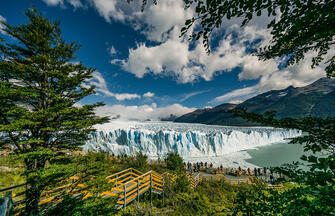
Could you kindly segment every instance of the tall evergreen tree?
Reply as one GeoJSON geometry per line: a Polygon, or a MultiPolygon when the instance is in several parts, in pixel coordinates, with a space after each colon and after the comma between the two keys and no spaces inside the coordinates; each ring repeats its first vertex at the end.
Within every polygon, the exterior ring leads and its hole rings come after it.
{"type": "Polygon", "coordinates": [[[4,31],[12,38],[7,42],[1,39],[0,48],[1,53],[0,66],[0,147],[5,145],[13,147],[15,153],[23,156],[25,160],[27,185],[26,192],[26,212],[29,216],[38,214],[38,205],[41,192],[43,188],[39,183],[41,179],[39,174],[46,166],[47,162],[55,156],[55,152],[61,149],[73,149],[83,144],[90,132],[94,131],[93,125],[107,121],[106,117],[97,117],[93,109],[104,104],[100,103],[78,106],[78,102],[86,96],[95,93],[94,87],[85,87],[84,82],[91,78],[94,69],[86,67],[80,63],[73,63],[76,53],[80,48],[75,42],[67,43],[62,39],[59,23],[50,21],[34,9],[30,9],[25,12],[28,19],[26,24],[14,26],[2,21],[5,27],[4,31]]]}

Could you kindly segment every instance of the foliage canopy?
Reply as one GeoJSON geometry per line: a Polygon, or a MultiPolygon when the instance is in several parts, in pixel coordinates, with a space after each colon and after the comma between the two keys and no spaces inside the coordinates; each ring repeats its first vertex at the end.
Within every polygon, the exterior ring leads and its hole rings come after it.
{"type": "Polygon", "coordinates": [[[202,39],[205,47],[208,52],[210,51],[210,36],[213,31],[221,26],[225,19],[242,18],[242,26],[246,25],[250,21],[256,16],[260,16],[264,13],[272,19],[267,26],[271,33],[272,37],[270,44],[255,51],[255,53],[260,59],[265,60],[277,57],[288,56],[287,65],[296,63],[303,59],[307,52],[314,51],[317,53],[313,58],[312,68],[318,65],[323,61],[325,61],[327,75],[332,76],[335,72],[335,55],[330,56],[326,54],[335,46],[335,2],[324,0],[284,0],[280,1],[274,0],[260,0],[250,1],[228,0],[184,0],[186,8],[194,8],[195,16],[185,21],[185,25],[181,31],[181,35],[187,34],[187,30],[193,25],[197,26],[192,33],[189,38],[198,40],[202,39]]]}

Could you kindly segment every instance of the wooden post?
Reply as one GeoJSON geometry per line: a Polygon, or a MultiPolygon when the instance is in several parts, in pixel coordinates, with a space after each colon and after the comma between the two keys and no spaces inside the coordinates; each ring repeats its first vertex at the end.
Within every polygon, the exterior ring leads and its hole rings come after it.
{"type": "Polygon", "coordinates": [[[152,205],[152,172],[150,172],[150,197],[151,207],[152,205]]]}
{"type": "Polygon", "coordinates": [[[13,214],[11,214],[12,212],[13,204],[12,195],[12,191],[8,191],[3,199],[3,201],[0,206],[1,209],[0,210],[3,210],[0,213],[2,214],[0,215],[8,216],[13,214]]]}
{"type": "Polygon", "coordinates": [[[163,199],[163,207],[164,205],[164,197],[165,185],[163,181],[162,194],[163,198],[162,196],[163,199]]]}
{"type": "Polygon", "coordinates": [[[125,184],[124,187],[124,208],[126,208],[126,189],[127,189],[125,184]]]}
{"type": "Polygon", "coordinates": [[[140,198],[139,189],[139,178],[137,181],[137,200],[139,203],[139,196],[140,198]]]}

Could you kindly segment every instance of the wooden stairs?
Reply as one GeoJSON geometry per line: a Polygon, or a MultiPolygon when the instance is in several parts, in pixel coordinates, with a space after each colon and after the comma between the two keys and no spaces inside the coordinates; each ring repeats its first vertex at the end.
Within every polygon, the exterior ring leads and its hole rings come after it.
{"type": "Polygon", "coordinates": [[[150,192],[150,196],[152,196],[152,193],[163,194],[163,188],[164,182],[162,176],[154,171],[150,171],[143,173],[133,168],[130,168],[114,174],[107,177],[109,183],[113,183],[114,187],[109,191],[104,192],[100,195],[105,196],[110,196],[117,197],[117,203],[119,208],[123,207],[124,209],[130,203],[135,200],[139,200],[141,195],[147,192],[150,192]]]}

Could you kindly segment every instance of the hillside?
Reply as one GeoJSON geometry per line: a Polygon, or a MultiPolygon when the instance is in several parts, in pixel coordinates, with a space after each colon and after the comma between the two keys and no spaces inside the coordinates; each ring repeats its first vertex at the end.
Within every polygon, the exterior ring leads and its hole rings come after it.
{"type": "Polygon", "coordinates": [[[227,111],[241,106],[251,112],[262,113],[273,110],[276,111],[276,118],[292,117],[296,118],[300,117],[309,116],[324,117],[335,116],[335,79],[327,78],[321,78],[313,83],[303,87],[298,87],[296,88],[292,86],[282,90],[272,90],[249,99],[240,104],[236,105],[227,103],[217,106],[213,108],[199,109],[193,112],[184,115],[176,119],[175,122],[202,123],[206,124],[229,125],[235,126],[246,125],[256,125],[239,118],[233,118],[231,114],[225,113],[222,111],[227,111]]]}

